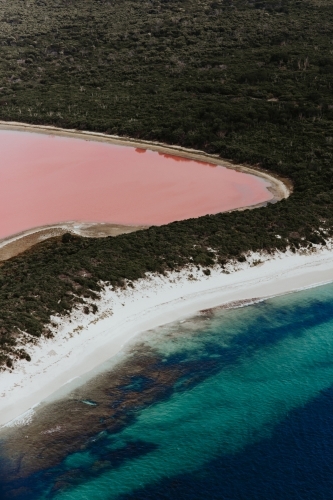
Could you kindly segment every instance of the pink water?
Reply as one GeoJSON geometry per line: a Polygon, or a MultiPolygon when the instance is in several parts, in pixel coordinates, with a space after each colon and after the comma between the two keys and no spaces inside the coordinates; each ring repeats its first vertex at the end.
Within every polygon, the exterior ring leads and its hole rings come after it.
{"type": "Polygon", "coordinates": [[[104,222],[128,225],[159,225],[178,220],[216,213],[263,202],[273,198],[267,189],[268,184],[260,178],[218,166],[160,153],[110,144],[56,136],[14,131],[0,131],[0,238],[32,228],[65,221],[104,222]]]}

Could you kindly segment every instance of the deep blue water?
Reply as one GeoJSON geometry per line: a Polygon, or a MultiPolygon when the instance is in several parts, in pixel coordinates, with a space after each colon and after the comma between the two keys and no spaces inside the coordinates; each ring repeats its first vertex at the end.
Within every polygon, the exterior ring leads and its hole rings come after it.
{"type": "Polygon", "coordinates": [[[333,437],[332,433],[333,421],[333,389],[330,388],[301,409],[293,410],[282,423],[278,424],[269,439],[264,439],[254,445],[245,447],[241,452],[219,457],[208,462],[197,471],[191,474],[179,474],[168,480],[163,480],[153,486],[136,491],[135,494],[124,495],[117,498],[142,500],[157,499],[236,499],[245,500],[254,499],[259,500],[276,499],[333,499],[333,437]]]}
{"type": "MultiPolygon", "coordinates": [[[[31,473],[26,473],[22,457],[14,461],[8,450],[20,457],[20,445],[9,449],[3,439],[0,469],[3,473],[0,494],[2,499],[39,500],[48,498],[65,500],[242,499],[333,499],[333,285],[328,285],[233,310],[221,310],[180,323],[175,323],[144,334],[140,340],[140,357],[145,350],[152,358],[142,358],[142,367],[131,372],[121,386],[108,392],[117,395],[109,408],[121,408],[113,419],[119,419],[115,426],[88,436],[84,432],[75,450],[66,451],[66,441],[62,435],[60,444],[65,452],[52,466],[35,468],[31,473]],[[121,406],[126,397],[133,403],[121,406]],[[161,374],[159,383],[155,373],[161,374]]],[[[93,412],[101,403],[101,397],[89,386],[81,402],[93,412]]],[[[133,345],[128,357],[139,356],[133,345]]],[[[53,446],[59,446],[59,439],[55,432],[53,446]]],[[[66,414],[60,416],[59,423],[66,422],[66,414]]],[[[23,430],[27,435],[30,431],[29,426],[23,430]]]]}

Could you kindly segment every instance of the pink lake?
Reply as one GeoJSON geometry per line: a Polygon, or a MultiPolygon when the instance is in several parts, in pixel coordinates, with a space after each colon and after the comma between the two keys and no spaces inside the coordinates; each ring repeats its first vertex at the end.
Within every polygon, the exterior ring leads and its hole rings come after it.
{"type": "Polygon", "coordinates": [[[0,239],[31,228],[68,221],[95,222],[105,222],[126,225],[160,225],[175,221],[262,203],[273,198],[268,190],[269,184],[261,178],[223,167],[152,151],[81,139],[7,130],[0,130],[0,239]]]}

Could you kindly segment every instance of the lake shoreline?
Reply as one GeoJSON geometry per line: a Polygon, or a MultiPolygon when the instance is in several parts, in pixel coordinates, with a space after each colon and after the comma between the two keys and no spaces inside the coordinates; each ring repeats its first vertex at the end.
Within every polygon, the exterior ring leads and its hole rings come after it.
{"type": "Polygon", "coordinates": [[[189,268],[163,276],[147,274],[145,278],[116,291],[106,284],[97,303],[99,312],[86,314],[77,308],[68,317],[52,317],[54,339],[37,339],[35,345],[25,346],[33,361],[17,361],[13,371],[0,372],[0,426],[13,426],[28,423],[34,412],[32,408],[62,388],[70,387],[70,382],[76,378],[79,385],[81,377],[85,376],[121,351],[123,347],[140,333],[174,321],[181,320],[216,307],[240,307],[266,298],[328,283],[333,281],[333,245],[330,241],[325,248],[315,248],[311,251],[278,253],[273,256],[265,254],[250,254],[246,263],[228,264],[225,269],[215,267],[208,276],[201,269],[189,268]]]}
{"type": "MultiPolygon", "coordinates": [[[[241,203],[235,208],[225,209],[221,208],[222,211],[246,210],[264,206],[268,203],[274,203],[289,196],[292,191],[292,185],[285,179],[281,179],[255,166],[237,165],[222,159],[216,155],[210,155],[200,151],[153,142],[144,141],[97,133],[56,128],[12,122],[6,122],[0,121],[0,131],[14,131],[61,137],[74,138],[92,142],[100,142],[140,149],[149,150],[160,154],[181,157],[191,160],[219,166],[242,173],[255,176],[266,184],[266,189],[269,195],[267,200],[258,203],[253,200],[248,204],[249,200],[244,200],[244,207],[241,203]]],[[[45,225],[37,224],[19,232],[14,231],[0,239],[0,261],[4,261],[21,253],[38,243],[54,236],[60,236],[66,232],[86,237],[96,237],[113,236],[147,228],[152,224],[147,222],[133,225],[127,222],[109,221],[85,220],[84,216],[82,220],[67,220],[61,218],[45,225]]]]}
{"type": "Polygon", "coordinates": [[[210,154],[203,151],[152,141],[148,141],[96,132],[86,131],[82,131],[74,129],[66,129],[58,127],[42,125],[36,125],[25,123],[0,121],[0,130],[9,130],[31,132],[50,135],[54,135],[94,141],[107,142],[111,144],[127,146],[137,148],[147,149],[167,154],[175,153],[175,156],[179,156],[190,159],[201,161],[218,165],[238,171],[258,176],[271,183],[272,194],[274,195],[274,201],[278,201],[289,196],[292,192],[293,188],[290,180],[278,176],[262,169],[258,166],[254,166],[243,164],[238,164],[224,159],[217,155],[210,154]]]}

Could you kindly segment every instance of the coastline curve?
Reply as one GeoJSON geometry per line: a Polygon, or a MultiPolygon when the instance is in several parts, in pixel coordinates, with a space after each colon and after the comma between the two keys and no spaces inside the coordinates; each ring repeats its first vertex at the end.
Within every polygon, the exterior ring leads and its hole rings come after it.
{"type": "Polygon", "coordinates": [[[51,339],[43,339],[30,346],[30,352],[33,359],[28,365],[23,360],[17,363],[14,371],[5,371],[1,373],[1,403],[0,430],[12,421],[11,425],[25,425],[24,413],[30,411],[43,401],[55,399],[72,388],[72,383],[81,385],[84,380],[106,361],[112,359],[117,362],[115,355],[122,351],[123,347],[143,332],[174,321],[179,321],[216,307],[232,308],[240,307],[272,297],[326,284],[333,282],[332,255],[332,241],[328,246],[312,252],[280,254],[261,256],[264,265],[260,266],[253,264],[259,256],[254,253],[251,257],[252,263],[239,264],[226,273],[215,267],[209,276],[203,274],[202,269],[184,268],[182,272],[173,272],[166,276],[148,275],[136,283],[134,288],[116,290],[104,283],[103,289],[98,304],[98,315],[86,314],[77,308],[67,317],[53,316],[55,338],[51,339]]]}

